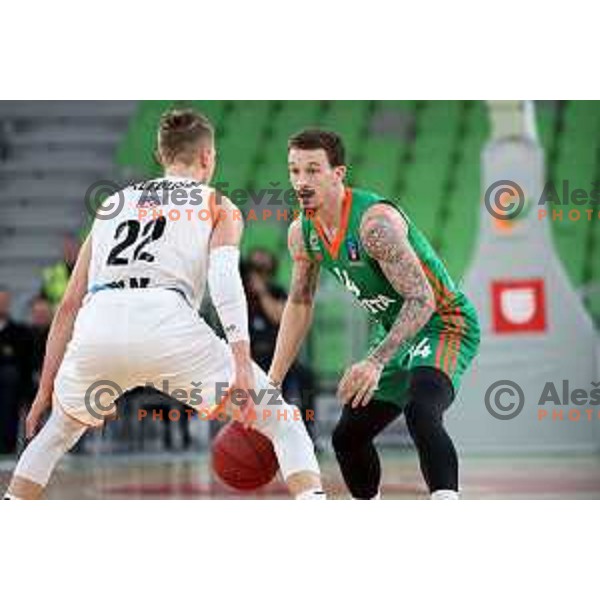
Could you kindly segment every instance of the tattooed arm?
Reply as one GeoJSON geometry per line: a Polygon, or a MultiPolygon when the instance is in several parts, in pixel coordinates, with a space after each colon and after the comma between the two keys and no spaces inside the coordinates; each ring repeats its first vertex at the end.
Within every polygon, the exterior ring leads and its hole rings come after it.
{"type": "Polygon", "coordinates": [[[432,290],[422,269],[418,259],[408,240],[408,227],[404,219],[393,207],[383,204],[377,204],[370,208],[363,217],[360,230],[361,241],[369,255],[376,260],[390,283],[404,298],[404,303],[393,326],[384,340],[366,359],[350,367],[343,376],[338,387],[338,394],[344,403],[350,403],[353,408],[367,405],[377,388],[383,368],[394,355],[402,343],[413,336],[427,323],[435,308],[435,302],[432,290]]]}
{"type": "Polygon", "coordinates": [[[319,275],[319,264],[312,260],[306,251],[303,240],[300,220],[295,220],[289,228],[288,239],[289,250],[293,260],[292,282],[290,292],[283,312],[274,355],[269,373],[269,377],[275,384],[280,385],[299,352],[302,343],[310,327],[312,320],[314,301],[319,275]]]}
{"type": "Polygon", "coordinates": [[[386,204],[377,204],[370,208],[363,217],[360,232],[361,240],[368,254],[378,262],[384,274],[396,291],[404,297],[404,303],[389,333],[379,346],[371,353],[370,358],[383,366],[391,359],[403,342],[416,334],[429,320],[435,308],[435,301],[433,292],[417,256],[408,239],[408,225],[398,211],[386,204]]]}

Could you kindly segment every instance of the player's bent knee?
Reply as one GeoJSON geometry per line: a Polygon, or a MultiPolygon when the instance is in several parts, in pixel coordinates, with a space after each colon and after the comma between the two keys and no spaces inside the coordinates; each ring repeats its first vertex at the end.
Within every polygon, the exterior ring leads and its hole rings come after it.
{"type": "Polygon", "coordinates": [[[432,431],[441,426],[444,412],[452,403],[454,396],[454,391],[451,381],[444,372],[428,367],[420,367],[413,372],[409,389],[409,400],[405,409],[405,415],[407,426],[412,433],[427,435],[432,431]]]}
{"type": "Polygon", "coordinates": [[[73,447],[88,427],[66,415],[61,409],[55,409],[42,429],[26,448],[22,454],[15,470],[15,476],[32,482],[41,486],[46,485],[56,464],[65,453],[73,447]]]}
{"type": "Polygon", "coordinates": [[[410,402],[405,409],[405,417],[407,425],[431,422],[441,419],[441,411],[434,410],[432,407],[420,402],[410,402]]]}
{"type": "Polygon", "coordinates": [[[332,445],[337,455],[350,452],[359,442],[352,434],[349,428],[345,427],[342,423],[338,423],[332,433],[332,445]]]}
{"type": "Polygon", "coordinates": [[[316,459],[312,442],[303,423],[293,418],[295,408],[287,404],[279,407],[275,414],[270,417],[268,422],[259,427],[265,435],[271,439],[277,456],[282,475],[286,480],[295,473],[308,472],[319,474],[320,470],[316,459]]]}

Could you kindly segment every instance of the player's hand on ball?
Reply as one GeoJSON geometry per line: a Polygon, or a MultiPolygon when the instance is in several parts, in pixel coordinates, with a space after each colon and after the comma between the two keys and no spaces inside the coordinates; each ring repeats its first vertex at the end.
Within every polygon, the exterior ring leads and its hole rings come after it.
{"type": "Polygon", "coordinates": [[[372,398],[374,393],[377,389],[383,366],[372,360],[366,359],[352,366],[346,371],[339,384],[337,393],[343,404],[351,403],[352,407],[366,406],[372,398]]]}
{"type": "Polygon", "coordinates": [[[253,370],[251,364],[247,367],[237,367],[229,392],[229,396],[233,405],[234,413],[237,413],[238,419],[246,428],[250,427],[256,415],[252,398],[249,393],[249,390],[254,390],[255,382],[253,370]]]}

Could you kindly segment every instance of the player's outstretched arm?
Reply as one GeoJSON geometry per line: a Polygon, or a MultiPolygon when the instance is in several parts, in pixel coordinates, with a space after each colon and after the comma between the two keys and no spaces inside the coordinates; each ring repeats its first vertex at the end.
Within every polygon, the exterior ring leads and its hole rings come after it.
{"type": "Polygon", "coordinates": [[[293,260],[293,266],[291,288],[283,313],[276,344],[276,348],[269,373],[269,377],[276,385],[280,385],[298,354],[302,343],[311,325],[314,306],[314,302],[319,276],[319,264],[310,258],[306,251],[303,240],[300,220],[296,220],[291,224],[288,234],[288,247],[293,260]]]}
{"type": "Polygon", "coordinates": [[[75,266],[64,295],[55,313],[49,332],[46,346],[45,355],[38,390],[26,421],[26,434],[28,438],[33,436],[41,417],[51,404],[54,381],[63,359],[67,345],[71,338],[75,321],[84,297],[87,293],[88,273],[91,255],[91,241],[89,236],[82,246],[75,266]]]}
{"type": "Polygon", "coordinates": [[[235,374],[230,387],[245,391],[254,387],[254,381],[249,342],[247,302],[239,270],[240,253],[239,246],[243,231],[243,222],[241,212],[228,198],[222,196],[217,207],[213,212],[214,225],[209,249],[208,284],[211,297],[233,354],[235,374]]]}
{"type": "Polygon", "coordinates": [[[384,366],[394,355],[404,341],[414,336],[429,320],[435,308],[434,294],[417,256],[408,239],[408,225],[399,212],[389,205],[379,204],[370,208],[363,217],[360,232],[361,240],[368,254],[378,262],[384,274],[392,285],[405,299],[404,303],[389,333],[377,348],[371,353],[369,358],[384,366]]]}
{"type": "Polygon", "coordinates": [[[208,276],[208,284],[211,297],[226,336],[239,365],[250,364],[247,302],[239,270],[240,254],[239,247],[243,231],[243,222],[241,211],[227,198],[221,195],[218,206],[213,211],[214,226],[210,241],[208,276]]]}

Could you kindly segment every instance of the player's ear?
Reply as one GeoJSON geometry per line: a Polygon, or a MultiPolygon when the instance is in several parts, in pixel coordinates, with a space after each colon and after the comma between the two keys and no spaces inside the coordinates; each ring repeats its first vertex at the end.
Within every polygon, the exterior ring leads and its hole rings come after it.
{"type": "Polygon", "coordinates": [[[208,147],[202,147],[199,152],[200,162],[202,168],[208,168],[211,163],[212,153],[212,149],[208,147]]]}
{"type": "Polygon", "coordinates": [[[340,165],[335,167],[334,168],[334,172],[338,181],[343,182],[346,176],[347,172],[347,167],[344,165],[340,165]]]}

